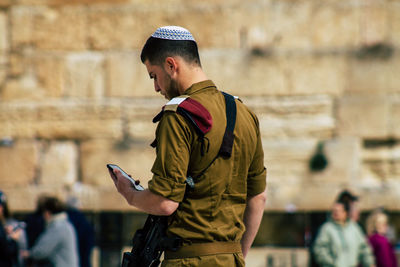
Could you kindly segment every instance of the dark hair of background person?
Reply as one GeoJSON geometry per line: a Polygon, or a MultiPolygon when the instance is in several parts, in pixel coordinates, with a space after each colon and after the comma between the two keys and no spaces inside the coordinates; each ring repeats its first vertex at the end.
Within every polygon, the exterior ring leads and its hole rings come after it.
{"type": "Polygon", "coordinates": [[[66,210],[66,208],[64,204],[58,199],[55,197],[45,197],[42,202],[40,206],[40,209],[43,213],[44,211],[48,211],[52,214],[57,214],[66,210]]]}
{"type": "Polygon", "coordinates": [[[347,190],[343,190],[339,195],[337,199],[339,201],[345,201],[350,203],[356,201],[358,201],[358,197],[353,194],[347,190]]]}
{"type": "Polygon", "coordinates": [[[153,65],[161,65],[165,58],[172,56],[179,56],[183,58],[186,62],[191,63],[197,65],[201,67],[200,57],[199,56],[197,44],[195,41],[187,40],[169,40],[151,37],[146,41],[140,56],[143,64],[147,59],[153,65]]]}

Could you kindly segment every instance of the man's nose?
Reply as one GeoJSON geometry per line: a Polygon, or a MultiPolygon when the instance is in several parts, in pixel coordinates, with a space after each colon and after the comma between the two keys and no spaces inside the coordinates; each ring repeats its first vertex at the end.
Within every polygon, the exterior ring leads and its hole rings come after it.
{"type": "Polygon", "coordinates": [[[158,85],[156,81],[154,81],[154,87],[156,92],[159,92],[161,89],[158,85]]]}

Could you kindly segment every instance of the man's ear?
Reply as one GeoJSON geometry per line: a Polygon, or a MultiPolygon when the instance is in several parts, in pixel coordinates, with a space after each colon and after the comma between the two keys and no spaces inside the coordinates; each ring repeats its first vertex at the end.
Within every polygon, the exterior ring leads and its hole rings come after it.
{"type": "Polygon", "coordinates": [[[165,68],[167,72],[171,75],[172,74],[178,70],[178,63],[175,58],[171,57],[167,57],[165,60],[165,68]]]}

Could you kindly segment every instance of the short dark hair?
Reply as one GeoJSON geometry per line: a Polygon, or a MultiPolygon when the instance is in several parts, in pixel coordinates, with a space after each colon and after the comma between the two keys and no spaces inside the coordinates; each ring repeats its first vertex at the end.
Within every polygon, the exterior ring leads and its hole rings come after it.
{"type": "Polygon", "coordinates": [[[49,196],[48,197],[44,197],[42,200],[42,202],[40,205],[40,209],[42,212],[47,211],[48,211],[52,214],[56,214],[65,211],[65,206],[58,198],[49,196]]]}
{"type": "Polygon", "coordinates": [[[154,65],[161,65],[165,59],[170,56],[179,56],[183,58],[186,62],[195,64],[201,66],[200,58],[199,56],[197,44],[195,41],[187,40],[170,40],[150,37],[146,42],[143,48],[140,56],[143,64],[147,60],[154,65]]]}
{"type": "Polygon", "coordinates": [[[358,201],[359,197],[353,194],[348,190],[346,190],[348,189],[344,190],[338,195],[337,200],[341,201],[345,201],[351,203],[358,201]]]}

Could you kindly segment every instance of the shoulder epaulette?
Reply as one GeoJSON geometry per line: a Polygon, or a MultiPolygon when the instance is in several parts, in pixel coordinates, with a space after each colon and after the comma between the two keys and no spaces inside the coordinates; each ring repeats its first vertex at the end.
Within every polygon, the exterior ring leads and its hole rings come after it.
{"type": "Polygon", "coordinates": [[[154,123],[160,121],[165,112],[175,112],[181,115],[191,123],[194,127],[199,136],[202,137],[211,130],[213,121],[211,115],[208,111],[202,104],[186,95],[181,95],[170,100],[162,109],[163,110],[152,119],[154,123]]]}

